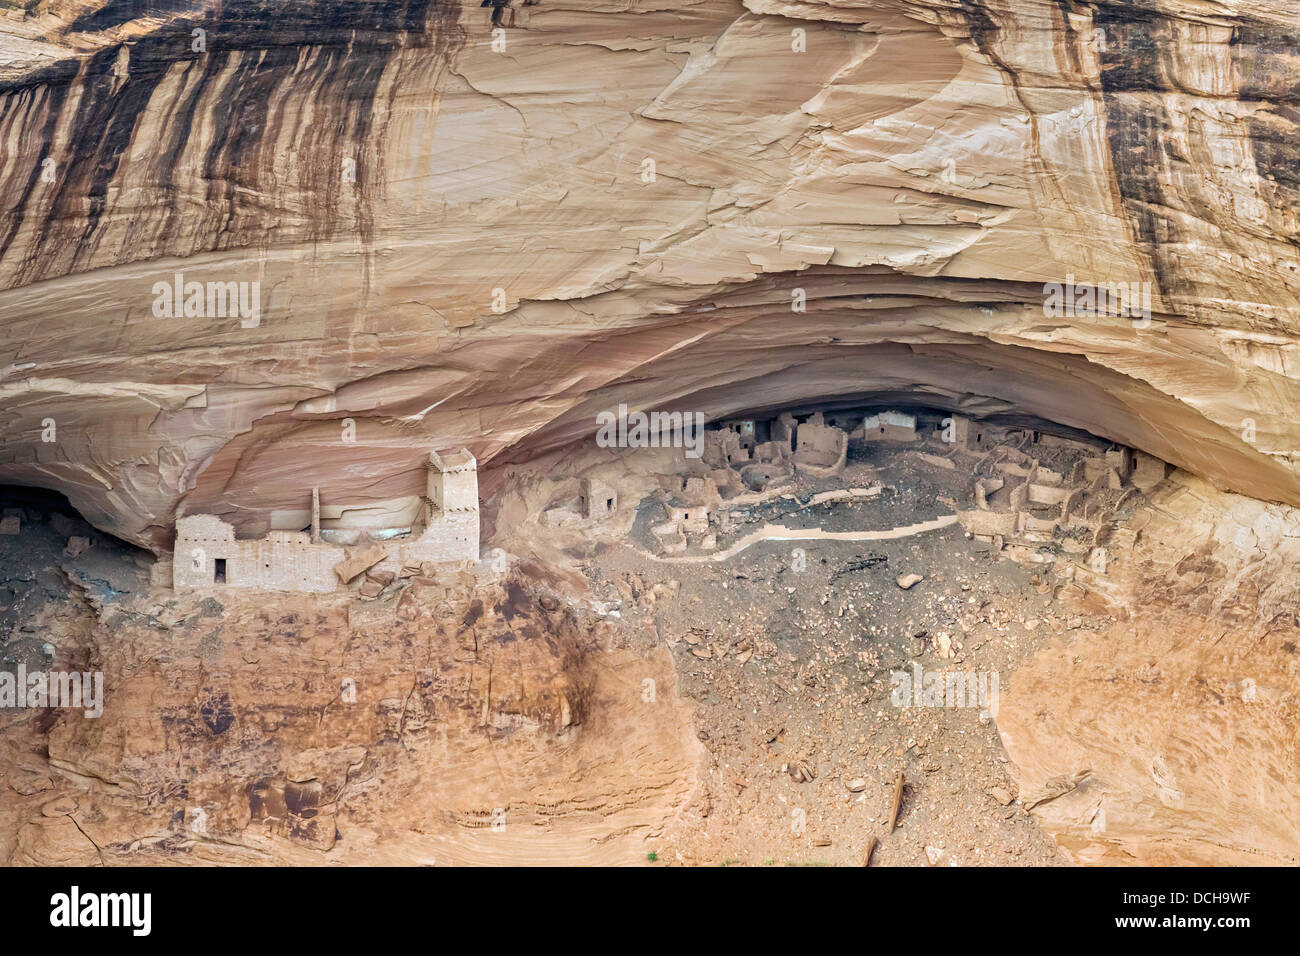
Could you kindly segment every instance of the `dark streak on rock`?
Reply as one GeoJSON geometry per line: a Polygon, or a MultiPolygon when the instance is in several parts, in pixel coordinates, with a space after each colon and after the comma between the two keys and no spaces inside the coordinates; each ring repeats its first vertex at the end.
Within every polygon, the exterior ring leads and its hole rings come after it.
{"type": "MultiPolygon", "coordinates": [[[[1171,23],[1162,16],[1109,5],[1098,10],[1094,21],[1106,31],[1108,41],[1102,57],[1102,86],[1112,164],[1124,207],[1139,241],[1146,250],[1163,297],[1194,298],[1201,293],[1186,277],[1180,261],[1182,245],[1191,240],[1179,218],[1185,214],[1223,227],[1226,243],[1238,225],[1234,211],[1197,179],[1184,175],[1189,168],[1215,169],[1214,156],[1184,154],[1200,145],[1194,138],[1185,148],[1174,132],[1176,125],[1161,98],[1161,94],[1203,92],[1192,88],[1179,76],[1178,37],[1171,23]],[[1181,184],[1177,192],[1168,188],[1171,183],[1181,184]]],[[[1243,78],[1237,98],[1258,108],[1245,122],[1258,174],[1266,182],[1263,198],[1268,207],[1283,216],[1300,206],[1300,119],[1296,108],[1300,95],[1300,34],[1249,21],[1237,30],[1230,44],[1235,70],[1243,78]]],[[[1297,224],[1293,213],[1278,231],[1296,243],[1297,224]]]]}
{"type": "Polygon", "coordinates": [[[243,247],[275,240],[276,211],[260,200],[278,188],[268,166],[280,119],[269,115],[271,105],[287,83],[313,90],[323,121],[294,133],[304,167],[296,172],[304,207],[312,211],[303,229],[283,238],[314,242],[354,233],[367,240],[373,232],[370,204],[382,188],[374,155],[373,105],[386,69],[407,48],[430,48],[432,56],[447,56],[464,41],[457,4],[444,0],[374,0],[368,3],[328,0],[307,4],[294,0],[228,0],[202,16],[178,9],[170,0],[114,0],[73,24],[77,31],[110,30],[150,12],[179,14],[144,37],[107,46],[85,60],[67,59],[0,88],[0,122],[26,108],[43,93],[50,98],[37,112],[41,129],[22,132],[21,140],[42,143],[16,162],[27,164],[24,188],[0,241],[0,260],[8,254],[35,202],[48,210],[34,243],[14,270],[14,286],[62,275],[91,264],[108,218],[134,217],[134,209],[116,209],[108,194],[146,109],[168,108],[168,125],[149,159],[145,197],[167,208],[157,221],[130,224],[110,257],[114,263],[243,247]],[[203,162],[207,208],[195,216],[177,207],[176,167],[197,122],[211,123],[213,138],[203,162]],[[76,84],[82,87],[69,138],[76,152],[59,160],[57,183],[42,184],[40,162],[59,123],[61,109],[76,84]],[[356,221],[345,222],[337,211],[345,156],[356,160],[356,221]],[[175,63],[190,59],[180,103],[155,103],[158,85],[175,63]],[[214,115],[199,117],[198,107],[216,91],[224,97],[214,115]],[[206,30],[207,53],[191,50],[191,30],[206,30]],[[42,188],[56,190],[48,199],[42,188]]]}
{"type": "Polygon", "coordinates": [[[1293,244],[1300,245],[1300,227],[1295,212],[1300,206],[1300,32],[1284,30],[1275,25],[1249,23],[1236,33],[1233,40],[1234,65],[1242,79],[1241,92],[1243,99],[1266,101],[1270,105],[1247,118],[1257,173],[1265,183],[1265,201],[1271,209],[1288,211],[1292,214],[1282,225],[1284,233],[1293,244]]]}
{"type": "Polygon", "coordinates": [[[16,94],[0,98],[0,126],[4,125],[10,113],[21,113],[43,95],[49,98],[49,103],[43,108],[44,120],[42,127],[35,135],[43,147],[40,156],[36,156],[31,164],[21,199],[10,211],[8,227],[0,239],[0,260],[12,244],[24,220],[27,200],[36,188],[42,171],[41,162],[45,156],[45,150],[53,139],[62,107],[67,95],[68,87],[67,82],[54,82],[47,86],[37,85],[21,89],[16,94]]]}
{"type": "Polygon", "coordinates": [[[1168,196],[1163,183],[1172,178],[1175,165],[1182,161],[1168,135],[1173,126],[1169,112],[1157,97],[1133,95],[1144,93],[1165,93],[1177,90],[1166,50],[1176,42],[1166,20],[1108,7],[1098,10],[1093,21],[1106,32],[1107,42],[1101,57],[1101,84],[1112,167],[1123,205],[1137,241],[1147,253],[1161,298],[1191,294],[1193,289],[1184,279],[1173,249],[1181,238],[1180,226],[1166,208],[1175,197],[1168,196]]]}

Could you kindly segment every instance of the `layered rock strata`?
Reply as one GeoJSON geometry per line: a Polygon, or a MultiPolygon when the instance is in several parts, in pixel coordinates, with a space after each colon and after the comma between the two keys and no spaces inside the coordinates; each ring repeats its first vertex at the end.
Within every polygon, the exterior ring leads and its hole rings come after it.
{"type": "Polygon", "coordinates": [[[41,0],[0,20],[0,192],[4,205],[0,244],[0,480],[61,489],[101,530],[164,551],[179,513],[217,513],[246,534],[264,533],[314,485],[326,500],[373,506],[377,525],[419,490],[424,450],[467,446],[481,461],[489,495],[495,469],[592,436],[595,414],[620,402],[725,415],[848,396],[1041,416],[1136,447],[1254,497],[1298,503],[1294,318],[1300,281],[1296,115],[1300,13],[1263,2],[1069,5],[1044,0],[694,3],[687,6],[416,3],[200,2],[186,7],[92,0],[41,0]],[[1046,283],[1145,287],[1151,318],[1044,313],[1046,283]],[[209,282],[230,292],[225,308],[207,298],[209,282]],[[186,315],[189,282],[204,294],[186,315]]]}

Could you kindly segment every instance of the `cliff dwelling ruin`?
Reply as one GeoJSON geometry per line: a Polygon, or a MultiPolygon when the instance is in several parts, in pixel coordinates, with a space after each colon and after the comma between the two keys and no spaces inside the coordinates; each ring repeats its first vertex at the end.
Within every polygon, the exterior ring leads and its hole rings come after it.
{"type": "MultiPolygon", "coordinates": [[[[558,5],[547,1],[0,0],[0,864],[49,867],[308,866],[578,865],[699,866],[1296,867],[1300,854],[1300,7],[1266,0],[1076,3],[856,0],[558,5]],[[103,680],[95,706],[62,705],[74,674],[103,680]]],[[[1113,907],[1046,876],[1022,892],[1027,913],[1071,899],[1095,922],[1113,907]]],[[[976,880],[947,906],[984,892],[1021,893],[1009,878],[976,880]]]]}
{"type": "Polygon", "coordinates": [[[177,520],[171,584],[178,589],[221,586],[327,594],[350,583],[364,571],[373,580],[391,580],[394,575],[418,573],[427,566],[465,566],[479,561],[479,505],[476,460],[466,448],[444,456],[429,453],[427,487],[416,526],[393,534],[352,536],[353,550],[323,539],[331,533],[321,529],[321,508],[317,489],[312,492],[312,524],[309,532],[273,531],[258,539],[236,539],[234,526],[212,515],[189,515],[177,520]]]}
{"type": "MultiPolygon", "coordinates": [[[[637,508],[648,515],[646,549],[662,556],[729,554],[738,542],[753,537],[756,508],[784,498],[805,507],[832,501],[879,496],[886,490],[852,462],[876,447],[889,450],[921,472],[947,471],[954,480],[967,476],[959,495],[944,496],[952,518],[975,540],[992,546],[993,553],[1031,564],[1053,562],[1052,554],[1085,556],[1088,570],[1105,573],[1107,550],[1131,547],[1148,515],[1140,510],[1169,471],[1167,464],[1145,453],[1086,436],[1053,435],[1036,427],[1005,426],[935,411],[836,410],[830,424],[821,410],[797,417],[787,410],[772,418],[721,423],[706,430],[703,457],[697,462],[684,455],[670,473],[654,475],[656,486],[637,508]],[[865,487],[854,487],[854,477],[863,476],[865,487]]],[[[578,498],[545,509],[539,517],[543,526],[591,532],[591,519],[608,524],[620,499],[613,486],[595,477],[582,477],[578,498]]],[[[888,529],[863,529],[860,541],[891,533],[888,529]]],[[[766,538],[788,540],[770,526],[766,538]]]]}

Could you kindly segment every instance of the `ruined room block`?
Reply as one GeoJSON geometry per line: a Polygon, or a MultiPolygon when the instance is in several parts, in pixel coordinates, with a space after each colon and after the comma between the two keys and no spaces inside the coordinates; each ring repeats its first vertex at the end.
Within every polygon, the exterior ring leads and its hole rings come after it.
{"type": "Polygon", "coordinates": [[[767,490],[772,483],[786,480],[791,477],[791,470],[789,466],[784,464],[757,464],[748,466],[742,470],[740,476],[745,488],[759,492],[767,490]]]}
{"type": "Polygon", "coordinates": [[[741,446],[740,437],[736,432],[725,429],[705,430],[704,438],[703,461],[711,468],[723,468],[734,462],[741,461],[748,461],[750,456],[749,450],[741,446]]]}
{"type": "Polygon", "coordinates": [[[740,477],[736,472],[729,468],[714,469],[709,472],[708,477],[713,481],[715,489],[716,487],[721,495],[724,489],[736,488],[741,484],[740,477]]]}
{"type": "Polygon", "coordinates": [[[1119,475],[1121,479],[1128,479],[1133,472],[1134,464],[1134,449],[1124,446],[1118,446],[1105,452],[1105,460],[1119,475]]]}
{"type": "MultiPolygon", "coordinates": [[[[175,588],[224,586],[321,593],[331,592],[390,556],[389,549],[380,545],[347,551],[334,542],[321,540],[319,491],[313,488],[310,503],[311,532],[275,530],[259,538],[236,540],[233,526],[213,515],[189,515],[177,520],[172,578],[175,588]]],[[[479,519],[476,460],[466,448],[444,455],[429,453],[422,527],[399,528],[397,552],[390,573],[403,566],[420,567],[423,563],[454,564],[479,560],[479,519]]]]}
{"type": "Polygon", "coordinates": [[[770,441],[756,445],[754,451],[754,461],[762,463],[769,463],[782,462],[788,460],[791,454],[790,446],[786,442],[778,441],[770,441]]]}
{"type": "Polygon", "coordinates": [[[952,443],[961,448],[968,448],[971,442],[971,424],[970,419],[964,416],[954,414],[950,416],[951,420],[947,425],[950,430],[948,437],[952,443]]]}
{"type": "Polygon", "coordinates": [[[975,482],[975,501],[978,508],[982,510],[990,510],[988,498],[996,492],[1005,486],[1005,478],[980,478],[975,482]]]}
{"type": "Polygon", "coordinates": [[[581,482],[581,489],[579,497],[579,510],[583,518],[598,519],[610,516],[616,511],[618,503],[618,493],[613,487],[596,479],[584,478],[581,482]]]}
{"type": "Polygon", "coordinates": [[[754,420],[737,420],[723,423],[723,427],[736,435],[739,447],[749,450],[756,445],[756,424],[754,420]]]}
{"type": "Polygon", "coordinates": [[[1026,481],[1018,484],[1011,488],[1009,494],[1010,508],[1014,511],[1019,511],[1025,508],[1029,499],[1029,483],[1026,481]]]}
{"type": "Polygon", "coordinates": [[[865,418],[862,426],[864,439],[868,441],[911,442],[917,440],[915,416],[895,411],[885,411],[865,418]]]}
{"type": "Polygon", "coordinates": [[[430,513],[427,528],[416,540],[401,547],[401,557],[403,561],[418,560],[446,564],[476,563],[479,559],[479,511],[475,509],[430,513]]]}
{"type": "Polygon", "coordinates": [[[986,536],[990,538],[997,535],[1008,537],[1014,535],[1018,529],[1017,524],[1018,515],[1014,512],[998,512],[975,510],[957,512],[959,522],[966,531],[976,536],[986,536]]]}
{"type": "Polygon", "coordinates": [[[468,450],[463,448],[456,452],[441,456],[436,452],[430,452],[428,472],[428,498],[436,509],[442,511],[469,510],[477,511],[479,506],[477,481],[476,460],[468,450]]]}
{"type": "Polygon", "coordinates": [[[958,447],[973,452],[984,453],[997,445],[998,438],[1003,432],[999,429],[993,429],[983,423],[961,415],[952,414],[950,423],[952,443],[958,447]]]}
{"type": "Polygon", "coordinates": [[[799,426],[798,433],[798,446],[794,458],[797,469],[817,477],[825,477],[839,474],[843,471],[847,454],[847,434],[840,429],[819,424],[815,420],[821,417],[817,414],[814,419],[799,426]]]}
{"type": "MultiPolygon", "coordinates": [[[[702,460],[711,468],[725,468],[728,462],[725,447],[724,433],[716,430],[705,430],[702,453],[702,460]]],[[[663,487],[667,491],[673,491],[678,489],[670,487],[663,487]]],[[[671,480],[674,476],[661,476],[671,480]]],[[[663,480],[659,483],[663,486],[663,480]]]]}
{"type": "Polygon", "coordinates": [[[686,501],[708,501],[715,500],[719,497],[717,484],[710,477],[698,476],[692,476],[686,481],[682,496],[686,501]]]}
{"type": "Polygon", "coordinates": [[[1035,483],[1045,485],[1056,487],[1061,487],[1064,483],[1064,475],[1053,470],[1040,465],[1036,470],[1035,475],[1035,483]]]}
{"type": "Polygon", "coordinates": [[[1052,505],[1060,503],[1067,498],[1070,493],[1068,489],[1056,486],[1035,482],[1028,484],[1028,497],[1030,502],[1043,505],[1052,505]]]}
{"type": "Polygon", "coordinates": [[[1077,488],[1070,491],[1062,504],[1062,513],[1061,511],[1062,522],[1068,524],[1072,516],[1076,516],[1081,512],[1086,493],[1085,489],[1077,488]]]}
{"type": "Polygon", "coordinates": [[[430,452],[428,467],[428,487],[425,527],[415,540],[401,546],[401,558],[405,561],[431,561],[442,564],[472,563],[479,561],[479,509],[476,459],[467,449],[446,455],[430,452]]]}
{"type": "Polygon", "coordinates": [[[1134,485],[1143,492],[1148,492],[1166,477],[1168,470],[1167,463],[1153,456],[1140,452],[1135,452],[1134,469],[1131,478],[1134,485]]]}
{"type": "Polygon", "coordinates": [[[687,546],[686,538],[676,523],[671,520],[662,524],[653,526],[651,530],[664,553],[671,554],[679,553],[685,550],[687,546]]]}
{"type": "Polygon", "coordinates": [[[173,584],[173,562],[165,557],[157,559],[150,567],[150,587],[171,588],[173,584]]]}
{"type": "Polygon", "coordinates": [[[229,563],[236,558],[236,544],[233,526],[213,515],[193,515],[180,518],[176,523],[176,539],[173,562],[173,584],[175,588],[202,587],[227,583],[229,563]]]}
{"type": "Polygon", "coordinates": [[[1059,520],[1052,518],[1040,518],[1028,513],[1021,515],[1020,523],[1022,530],[1027,532],[1042,533],[1054,532],[1059,526],[1059,520]]]}
{"type": "Polygon", "coordinates": [[[793,449],[797,427],[797,423],[792,413],[783,411],[771,424],[771,441],[782,443],[789,449],[793,449]]]}
{"type": "Polygon", "coordinates": [[[539,517],[541,526],[555,528],[578,526],[581,520],[581,516],[571,508],[566,506],[556,506],[544,510],[539,517]]]}
{"type": "Polygon", "coordinates": [[[666,505],[669,523],[685,534],[701,534],[708,531],[710,517],[710,509],[704,503],[693,503],[680,500],[673,500],[666,505]]]}

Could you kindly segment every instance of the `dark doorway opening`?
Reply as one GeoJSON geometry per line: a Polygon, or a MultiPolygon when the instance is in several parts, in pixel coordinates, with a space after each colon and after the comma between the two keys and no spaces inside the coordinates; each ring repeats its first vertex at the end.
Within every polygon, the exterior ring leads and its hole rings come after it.
{"type": "Polygon", "coordinates": [[[219,558],[215,560],[215,570],[214,583],[221,584],[226,583],[226,559],[219,558]]]}

